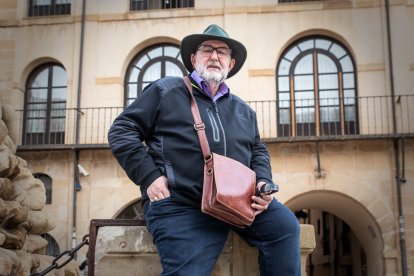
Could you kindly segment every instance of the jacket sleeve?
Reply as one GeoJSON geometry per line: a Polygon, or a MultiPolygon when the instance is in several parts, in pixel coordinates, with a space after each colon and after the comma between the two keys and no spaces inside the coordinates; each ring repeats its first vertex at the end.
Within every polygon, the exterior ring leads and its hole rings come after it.
{"type": "Polygon", "coordinates": [[[135,183],[145,189],[157,178],[163,174],[154,162],[153,158],[147,153],[145,145],[143,143],[155,128],[156,119],[162,103],[161,93],[157,83],[153,83],[130,105],[115,119],[109,130],[108,137],[108,141],[113,154],[130,179],[135,183]]]}
{"type": "MultiPolygon", "coordinates": [[[[251,167],[256,173],[256,181],[257,183],[261,181],[269,182],[273,182],[272,179],[272,172],[270,162],[270,156],[267,149],[266,145],[261,141],[259,132],[257,122],[255,122],[255,143],[253,147],[252,154],[251,167]]],[[[256,116],[255,119],[256,121],[256,116]]]]}

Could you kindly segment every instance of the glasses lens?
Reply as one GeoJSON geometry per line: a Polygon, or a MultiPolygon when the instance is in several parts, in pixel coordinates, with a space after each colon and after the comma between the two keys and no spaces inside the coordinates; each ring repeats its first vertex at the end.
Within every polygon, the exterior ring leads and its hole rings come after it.
{"type": "Polygon", "coordinates": [[[203,45],[199,47],[200,52],[204,55],[207,56],[211,55],[213,53],[214,49],[212,46],[204,45],[203,45]]]}
{"type": "Polygon", "coordinates": [[[231,53],[231,49],[223,47],[220,47],[216,48],[209,45],[200,45],[198,49],[199,49],[200,53],[205,56],[211,56],[215,50],[218,56],[221,57],[226,57],[230,55],[231,53]]]}

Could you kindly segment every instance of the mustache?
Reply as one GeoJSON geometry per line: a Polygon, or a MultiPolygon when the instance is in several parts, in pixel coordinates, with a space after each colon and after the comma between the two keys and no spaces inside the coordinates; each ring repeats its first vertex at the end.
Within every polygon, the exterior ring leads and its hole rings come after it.
{"type": "Polygon", "coordinates": [[[217,61],[209,61],[206,65],[206,67],[216,67],[221,69],[220,63],[217,61]]]}

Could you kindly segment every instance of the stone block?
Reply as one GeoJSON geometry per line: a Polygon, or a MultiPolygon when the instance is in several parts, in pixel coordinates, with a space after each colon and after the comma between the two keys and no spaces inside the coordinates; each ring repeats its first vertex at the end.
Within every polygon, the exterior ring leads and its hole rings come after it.
{"type": "Polygon", "coordinates": [[[47,212],[43,210],[39,211],[29,210],[28,212],[28,216],[27,220],[29,224],[29,232],[33,234],[38,234],[40,235],[48,232],[56,227],[56,225],[55,218],[53,217],[47,212]]]}

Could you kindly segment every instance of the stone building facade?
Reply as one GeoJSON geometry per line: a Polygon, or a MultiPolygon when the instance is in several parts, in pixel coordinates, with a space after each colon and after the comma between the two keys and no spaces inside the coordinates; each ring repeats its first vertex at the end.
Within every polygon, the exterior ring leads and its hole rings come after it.
{"type": "MultiPolygon", "coordinates": [[[[307,275],[410,275],[414,273],[414,179],[414,51],[414,1],[343,0],[321,1],[243,0],[180,1],[94,0],[29,1],[3,0],[0,4],[0,95],[2,101],[15,109],[18,123],[11,131],[15,132],[18,156],[26,160],[32,172],[46,183],[47,205],[43,208],[55,218],[56,226],[48,234],[57,253],[77,245],[88,231],[91,219],[108,218],[142,218],[139,189],[128,179],[111,154],[106,141],[106,133],[114,117],[152,81],[164,75],[185,74],[178,50],[181,39],[191,33],[200,33],[211,23],[221,25],[230,35],[243,43],[249,52],[246,63],[237,76],[228,81],[231,91],[247,101],[257,113],[261,134],[271,154],[273,175],[280,188],[277,198],[298,214],[304,222],[314,224],[317,247],[308,260],[307,275]]],[[[86,250],[77,254],[80,262],[86,258],[86,250]]]]}

